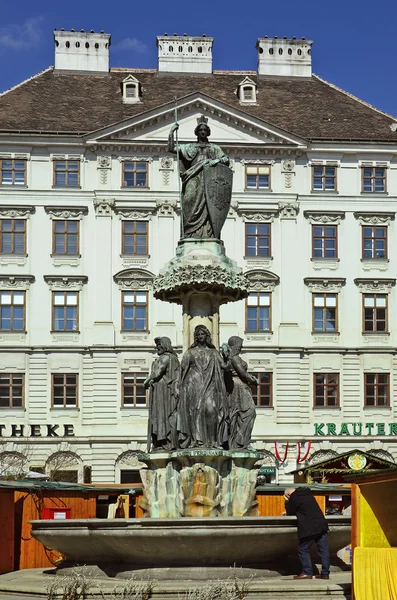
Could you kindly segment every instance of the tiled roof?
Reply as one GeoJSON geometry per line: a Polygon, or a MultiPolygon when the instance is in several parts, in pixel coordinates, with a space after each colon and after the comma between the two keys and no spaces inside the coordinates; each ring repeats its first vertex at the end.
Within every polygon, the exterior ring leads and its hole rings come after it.
{"type": "Polygon", "coordinates": [[[243,106],[238,102],[237,89],[243,77],[243,72],[218,72],[208,75],[161,73],[152,70],[116,69],[103,75],[55,71],[51,68],[0,95],[0,131],[80,133],[94,131],[174,101],[174,97],[180,97],[199,92],[298,136],[309,139],[377,141],[397,142],[397,133],[389,129],[395,119],[315,76],[310,79],[264,78],[255,76],[252,71],[246,72],[257,84],[257,105],[243,106]],[[142,88],[142,102],[135,104],[122,103],[122,82],[128,72],[134,73],[142,88]]]}

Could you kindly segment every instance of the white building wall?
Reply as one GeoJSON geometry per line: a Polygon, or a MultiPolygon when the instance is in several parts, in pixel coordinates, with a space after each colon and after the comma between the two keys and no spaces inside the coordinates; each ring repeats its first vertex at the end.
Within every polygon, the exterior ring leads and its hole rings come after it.
{"type": "MultiPolygon", "coordinates": [[[[27,288],[27,335],[0,332],[1,372],[25,372],[25,409],[0,409],[0,421],[4,443],[22,443],[20,436],[11,437],[11,425],[25,425],[24,435],[29,435],[31,425],[40,425],[41,436],[33,440],[38,449],[31,464],[43,463],[64,442],[70,443],[86,467],[91,465],[93,481],[114,481],[119,471],[116,467],[117,457],[127,449],[146,449],[147,409],[121,409],[121,372],[148,372],[153,358],[153,337],[167,335],[179,351],[182,347],[182,320],[180,307],[155,301],[149,293],[149,332],[121,332],[120,288],[112,277],[127,268],[138,268],[156,274],[174,254],[179,236],[178,186],[175,162],[167,180],[158,154],[141,153],[149,158],[149,189],[121,189],[122,164],[119,151],[114,151],[105,184],[101,176],[96,154],[77,145],[42,148],[30,142],[26,189],[0,187],[0,208],[12,205],[34,206],[34,211],[27,216],[27,256],[16,263],[0,255],[1,275],[33,275],[35,279],[27,288]],[[80,333],[51,334],[51,291],[44,275],[87,276],[80,290],[80,333]],[[80,219],[80,259],[74,260],[52,258],[52,217],[43,207],[81,207],[87,209],[80,219]],[[149,223],[149,257],[121,257],[122,208],[138,211],[149,223]],[[51,373],[79,372],[79,408],[51,409],[51,373]],[[54,189],[52,156],[56,154],[81,155],[81,189],[54,189]],[[57,424],[59,435],[67,425],[73,425],[74,436],[46,437],[46,427],[57,424]],[[98,208],[99,200],[110,208],[103,215],[98,208]]],[[[233,154],[235,175],[232,208],[222,234],[228,255],[246,270],[257,268],[273,272],[281,278],[273,293],[272,333],[245,333],[245,302],[225,305],[221,313],[221,341],[235,334],[246,338],[245,352],[251,371],[273,371],[273,408],[259,408],[253,436],[257,446],[271,450],[275,441],[293,444],[312,439],[314,452],[328,442],[338,451],[355,447],[385,449],[397,459],[396,436],[365,430],[365,423],[385,423],[387,433],[390,422],[397,420],[395,393],[397,384],[396,289],[393,285],[388,292],[390,335],[362,336],[361,292],[353,280],[357,278],[393,278],[397,259],[396,222],[393,218],[388,226],[388,261],[361,261],[361,224],[354,212],[397,212],[397,165],[389,148],[346,150],[342,147],[317,149],[297,157],[289,188],[282,165],[286,156],[274,155],[271,191],[244,190],[244,166],[238,152],[233,154]],[[306,277],[347,278],[339,293],[339,335],[312,335],[311,289],[303,283],[306,277]],[[339,260],[320,265],[311,259],[311,222],[305,211],[343,211],[338,229],[339,260]],[[272,259],[245,258],[244,214],[254,208],[259,213],[272,208],[272,259]],[[369,371],[390,373],[391,408],[363,408],[363,373],[369,371]],[[313,372],[340,372],[340,408],[313,408],[313,372]],[[335,160],[339,160],[337,193],[311,193],[311,160],[335,160]],[[361,194],[361,162],[389,160],[387,194],[361,194]],[[326,433],[315,435],[315,423],[335,423],[338,432],[342,423],[362,423],[363,435],[335,435],[326,433]],[[288,216],[279,208],[284,204],[296,206],[296,215],[288,216]]],[[[10,151],[11,145],[0,144],[0,153],[10,151]]],[[[121,157],[136,156],[137,152],[123,151],[121,157]]],[[[280,481],[290,477],[281,469],[280,481]]]]}

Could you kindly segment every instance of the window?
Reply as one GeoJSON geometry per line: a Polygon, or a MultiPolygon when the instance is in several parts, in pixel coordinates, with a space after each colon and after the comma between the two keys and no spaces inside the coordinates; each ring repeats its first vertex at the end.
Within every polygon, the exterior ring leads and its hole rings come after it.
{"type": "Polygon", "coordinates": [[[337,331],[338,324],[337,321],[337,294],[315,293],[313,296],[313,332],[333,332],[337,331]]]}
{"type": "Polygon", "coordinates": [[[388,328],[387,315],[387,295],[381,294],[363,294],[363,332],[387,332],[388,328]]]}
{"type": "Polygon", "coordinates": [[[0,222],[0,252],[4,254],[22,254],[26,253],[26,221],[22,219],[2,219],[0,222]]]}
{"type": "Polygon", "coordinates": [[[79,252],[79,221],[67,220],[53,220],[53,254],[68,255],[77,255],[79,252]]]}
{"type": "Polygon", "coordinates": [[[272,373],[268,372],[267,373],[261,372],[250,373],[259,380],[257,386],[252,385],[251,388],[254,401],[255,405],[258,406],[272,407],[272,373]]]}
{"type": "Polygon", "coordinates": [[[362,226],[362,259],[372,259],[387,258],[387,227],[383,226],[377,227],[379,226],[370,227],[372,226],[362,226]]]}
{"type": "Polygon", "coordinates": [[[0,331],[25,331],[25,291],[0,291],[0,331]]]}
{"type": "Polygon", "coordinates": [[[144,382],[148,374],[140,373],[122,373],[122,407],[146,407],[148,404],[148,392],[144,386],[144,382]]]}
{"type": "Polygon", "coordinates": [[[269,257],[271,256],[271,224],[266,224],[246,223],[245,227],[246,237],[246,256],[269,257]]]}
{"type": "Polygon", "coordinates": [[[389,406],[389,373],[364,373],[364,406],[389,406]]]}
{"type": "Polygon", "coordinates": [[[270,166],[266,165],[246,165],[246,189],[270,189],[270,166]]]}
{"type": "Polygon", "coordinates": [[[125,94],[126,98],[136,98],[137,96],[137,85],[135,84],[127,84],[125,87],[125,94]]]}
{"type": "Polygon", "coordinates": [[[123,176],[122,187],[148,187],[148,165],[147,161],[124,161],[123,164],[123,176]]]}
{"type": "Polygon", "coordinates": [[[246,327],[247,331],[271,331],[271,293],[254,292],[256,293],[249,293],[246,302],[246,327]]]}
{"type": "Polygon", "coordinates": [[[54,186],[64,186],[68,187],[79,186],[80,182],[80,161],[66,160],[60,161],[56,160],[58,161],[54,161],[54,186]]]}
{"type": "Polygon", "coordinates": [[[4,185],[26,185],[26,160],[8,159],[0,159],[1,167],[1,183],[4,185]]]}
{"type": "Polygon", "coordinates": [[[24,404],[24,374],[14,374],[0,373],[0,408],[22,408],[24,404]]]}
{"type": "Polygon", "coordinates": [[[243,89],[243,101],[253,101],[254,99],[254,90],[252,86],[244,86],[243,89]]]}
{"type": "Polygon", "coordinates": [[[337,258],[337,225],[312,225],[312,258],[337,258]]]}
{"type": "Polygon", "coordinates": [[[321,166],[312,166],[312,187],[313,191],[336,191],[336,166],[319,165],[321,166]]]}
{"type": "Polygon", "coordinates": [[[122,254],[141,255],[148,255],[148,222],[144,221],[122,221],[122,254]]]}
{"type": "Polygon", "coordinates": [[[335,407],[339,406],[339,373],[318,373],[314,375],[314,407],[335,407]]]}
{"type": "Polygon", "coordinates": [[[74,292],[59,291],[61,292],[53,292],[52,331],[78,331],[78,292],[72,291],[74,292]]]}
{"type": "Polygon", "coordinates": [[[77,407],[78,399],[78,375],[69,373],[67,374],[52,374],[52,403],[53,407],[77,407]]]}
{"type": "Polygon", "coordinates": [[[382,167],[362,167],[362,192],[367,193],[386,192],[386,168],[382,167]]]}
{"type": "Polygon", "coordinates": [[[148,311],[148,293],[144,291],[128,291],[122,292],[122,330],[139,331],[147,331],[148,311]]]}

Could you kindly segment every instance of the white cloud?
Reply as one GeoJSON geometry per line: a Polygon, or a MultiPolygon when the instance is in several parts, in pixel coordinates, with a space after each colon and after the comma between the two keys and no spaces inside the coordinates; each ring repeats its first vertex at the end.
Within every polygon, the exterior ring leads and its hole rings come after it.
{"type": "Polygon", "coordinates": [[[122,51],[125,50],[132,50],[139,53],[145,53],[149,50],[146,44],[136,38],[125,38],[113,46],[113,49],[122,51]]]}
{"type": "Polygon", "coordinates": [[[27,49],[37,45],[40,41],[41,35],[40,25],[43,19],[42,17],[33,17],[26,19],[22,25],[12,24],[0,27],[0,48],[5,48],[13,50],[27,49]]]}

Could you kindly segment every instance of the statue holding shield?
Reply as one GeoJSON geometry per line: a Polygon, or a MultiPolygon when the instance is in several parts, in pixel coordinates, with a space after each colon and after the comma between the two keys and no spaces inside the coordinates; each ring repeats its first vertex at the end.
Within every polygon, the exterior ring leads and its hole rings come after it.
{"type": "Polygon", "coordinates": [[[202,115],[197,121],[198,125],[194,131],[198,142],[189,144],[179,144],[174,138],[174,133],[180,128],[176,121],[170,132],[168,142],[168,151],[177,154],[180,159],[182,188],[181,194],[182,228],[182,239],[190,238],[199,239],[214,238],[218,240],[229,210],[232,191],[232,172],[229,166],[229,160],[220,147],[209,142],[208,138],[211,132],[208,123],[208,119],[202,115]]]}

